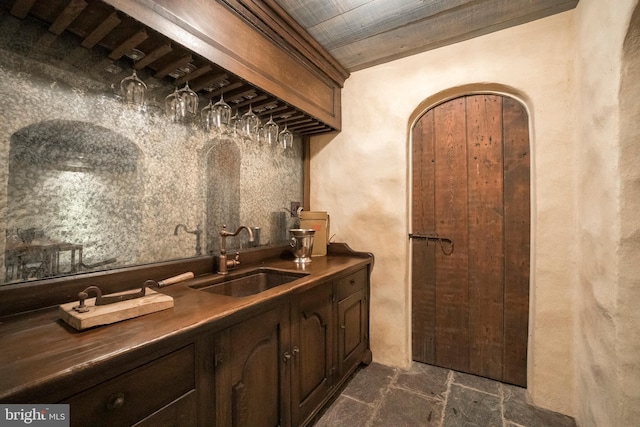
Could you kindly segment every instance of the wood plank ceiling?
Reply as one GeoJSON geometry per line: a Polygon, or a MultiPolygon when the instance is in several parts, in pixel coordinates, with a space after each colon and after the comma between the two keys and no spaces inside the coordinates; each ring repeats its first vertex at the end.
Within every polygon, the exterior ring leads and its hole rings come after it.
{"type": "Polygon", "coordinates": [[[345,68],[352,72],[400,58],[451,44],[569,10],[576,7],[578,0],[303,0],[274,0],[345,68]]]}
{"type": "Polygon", "coordinates": [[[191,88],[198,93],[203,108],[202,100],[219,99],[222,91],[227,103],[241,115],[250,108],[265,123],[271,116],[282,128],[285,123],[289,129],[295,133],[307,135],[332,131],[331,127],[254,86],[185,48],[99,0],[0,0],[0,13],[9,13],[18,19],[35,19],[47,25],[50,33],[60,36],[64,31],[76,36],[80,45],[89,49],[99,47],[107,50],[109,59],[115,62],[128,57],[136,70],[143,69],[155,78],[180,86],[188,81],[191,88]],[[142,55],[141,59],[135,59],[135,55],[142,55]]]}

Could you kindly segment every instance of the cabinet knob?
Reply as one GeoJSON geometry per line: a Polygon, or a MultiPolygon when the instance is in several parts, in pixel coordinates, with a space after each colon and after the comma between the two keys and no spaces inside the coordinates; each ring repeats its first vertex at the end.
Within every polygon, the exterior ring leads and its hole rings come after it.
{"type": "Polygon", "coordinates": [[[110,409],[118,409],[124,406],[125,401],[125,397],[124,393],[118,393],[116,394],[111,396],[108,401],[106,406],[110,409]]]}
{"type": "Polygon", "coordinates": [[[291,354],[289,352],[285,352],[283,356],[283,360],[284,362],[288,362],[291,358],[291,354]]]}
{"type": "Polygon", "coordinates": [[[296,346],[294,346],[292,350],[292,352],[294,356],[298,354],[299,352],[299,348],[296,346]]]}

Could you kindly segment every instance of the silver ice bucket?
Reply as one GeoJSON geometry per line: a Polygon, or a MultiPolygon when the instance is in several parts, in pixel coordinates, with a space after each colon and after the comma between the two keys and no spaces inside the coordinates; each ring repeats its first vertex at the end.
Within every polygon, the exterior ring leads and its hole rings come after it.
{"type": "Polygon", "coordinates": [[[307,263],[311,262],[311,257],[313,246],[315,230],[311,229],[290,229],[289,231],[291,235],[290,245],[294,256],[295,257],[294,262],[299,263],[307,263]]]}

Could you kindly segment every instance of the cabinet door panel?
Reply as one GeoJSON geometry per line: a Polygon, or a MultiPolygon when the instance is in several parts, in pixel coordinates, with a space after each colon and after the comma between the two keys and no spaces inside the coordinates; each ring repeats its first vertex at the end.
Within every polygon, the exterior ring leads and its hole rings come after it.
{"type": "Polygon", "coordinates": [[[216,370],[216,418],[218,426],[238,426],[274,427],[287,424],[286,406],[283,401],[287,396],[288,383],[283,370],[283,338],[289,333],[282,309],[274,309],[245,321],[220,333],[216,340],[216,352],[218,363],[216,370]]]}
{"type": "Polygon", "coordinates": [[[294,425],[300,425],[323,400],[327,396],[332,383],[332,378],[334,370],[334,353],[333,288],[329,283],[317,287],[298,296],[292,304],[292,349],[293,355],[292,390],[292,419],[294,425]]]}
{"type": "Polygon", "coordinates": [[[358,347],[362,342],[362,324],[361,320],[363,312],[363,302],[360,291],[343,301],[344,312],[343,313],[344,337],[343,341],[344,347],[344,356],[347,357],[359,348],[358,347]]]}
{"type": "Polygon", "coordinates": [[[342,300],[338,304],[339,332],[338,355],[339,353],[339,371],[341,376],[359,363],[363,352],[367,349],[368,321],[368,312],[366,302],[366,289],[361,289],[342,300]]]}
{"type": "Polygon", "coordinates": [[[277,331],[274,330],[254,347],[242,366],[238,370],[234,376],[234,383],[232,387],[232,402],[233,426],[247,426],[266,427],[279,425],[279,391],[278,348],[277,331]]]}

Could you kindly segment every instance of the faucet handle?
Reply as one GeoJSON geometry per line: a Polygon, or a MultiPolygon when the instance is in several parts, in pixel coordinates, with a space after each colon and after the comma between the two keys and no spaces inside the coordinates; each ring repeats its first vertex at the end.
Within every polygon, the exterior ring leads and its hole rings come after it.
{"type": "Polygon", "coordinates": [[[226,263],[227,268],[230,269],[234,268],[239,265],[240,265],[239,254],[239,252],[236,252],[235,258],[231,260],[227,260],[226,263]]]}

